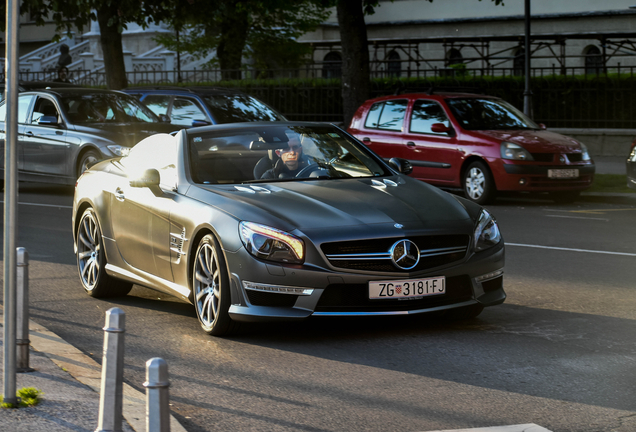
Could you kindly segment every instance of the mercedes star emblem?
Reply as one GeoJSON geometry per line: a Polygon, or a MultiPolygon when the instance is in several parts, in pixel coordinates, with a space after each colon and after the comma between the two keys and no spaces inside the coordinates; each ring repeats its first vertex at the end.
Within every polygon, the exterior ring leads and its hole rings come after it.
{"type": "Polygon", "coordinates": [[[400,240],[391,247],[390,251],[392,262],[399,268],[405,270],[413,269],[419,263],[420,257],[420,252],[416,244],[408,240],[400,240]]]}

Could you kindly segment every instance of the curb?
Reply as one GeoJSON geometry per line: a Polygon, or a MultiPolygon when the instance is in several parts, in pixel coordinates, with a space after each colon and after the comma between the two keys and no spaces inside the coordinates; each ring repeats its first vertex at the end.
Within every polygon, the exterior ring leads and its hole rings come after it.
{"type": "MultiPolygon", "coordinates": [[[[29,320],[29,328],[30,346],[35,350],[43,354],[59,367],[68,373],[76,380],[85,385],[98,394],[100,393],[101,381],[101,365],[55,334],[36,322],[29,320]]],[[[124,382],[123,387],[123,416],[128,423],[136,432],[146,432],[146,395],[124,382]]],[[[170,413],[170,431],[175,432],[187,432],[174,416],[170,413]]],[[[3,317],[3,307],[0,305],[0,318],[3,317]]]]}

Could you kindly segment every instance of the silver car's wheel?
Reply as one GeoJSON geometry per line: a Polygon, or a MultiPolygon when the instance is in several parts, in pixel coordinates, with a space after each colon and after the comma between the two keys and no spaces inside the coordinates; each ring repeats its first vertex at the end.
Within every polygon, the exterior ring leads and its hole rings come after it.
{"type": "Polygon", "coordinates": [[[200,324],[207,333],[214,335],[220,335],[227,334],[233,328],[233,322],[229,316],[228,311],[230,303],[229,292],[229,279],[227,275],[224,258],[217,240],[212,235],[208,234],[200,242],[196,253],[193,268],[193,301],[200,324]]]}
{"type": "Polygon", "coordinates": [[[89,150],[81,156],[80,162],[78,164],[78,170],[77,175],[78,177],[85,171],[99,160],[99,154],[93,150],[89,150]]]}
{"type": "Polygon", "coordinates": [[[487,166],[483,162],[477,161],[470,164],[465,171],[463,184],[464,188],[464,192],[467,198],[479,204],[485,204],[493,198],[496,192],[494,182],[491,174],[487,166]]]}
{"type": "Polygon", "coordinates": [[[102,246],[102,240],[101,231],[96,217],[92,209],[88,208],[82,215],[78,228],[76,238],[78,272],[82,285],[88,294],[94,297],[104,297],[125,295],[132,289],[132,284],[110,277],[104,270],[106,262],[105,256],[102,246]]]}

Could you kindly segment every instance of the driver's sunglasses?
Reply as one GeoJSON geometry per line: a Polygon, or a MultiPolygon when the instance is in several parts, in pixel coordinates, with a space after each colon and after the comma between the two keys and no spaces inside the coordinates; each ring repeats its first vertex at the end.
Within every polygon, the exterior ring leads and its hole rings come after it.
{"type": "Polygon", "coordinates": [[[290,145],[285,149],[280,150],[284,153],[292,151],[297,152],[302,148],[302,145],[298,144],[296,145],[290,145]]]}

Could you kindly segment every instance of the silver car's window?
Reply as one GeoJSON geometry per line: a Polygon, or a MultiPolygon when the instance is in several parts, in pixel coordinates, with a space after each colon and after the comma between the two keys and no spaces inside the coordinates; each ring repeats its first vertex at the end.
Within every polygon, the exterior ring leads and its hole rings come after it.
{"type": "Polygon", "coordinates": [[[338,129],[331,126],[258,126],[260,127],[196,133],[190,134],[189,145],[191,176],[195,182],[205,184],[219,184],[285,180],[330,179],[337,179],[359,177],[373,177],[389,174],[382,165],[357,142],[338,129]],[[282,156],[285,152],[293,152],[298,161],[294,169],[289,169],[282,156]]]}
{"type": "MultiPolygon", "coordinates": [[[[31,102],[34,97],[33,95],[20,95],[18,99],[18,123],[26,123],[28,114],[28,110],[31,102]]],[[[0,121],[6,121],[6,104],[4,101],[0,107],[0,121]]]]}
{"type": "Polygon", "coordinates": [[[120,94],[98,93],[92,94],[75,94],[67,95],[62,98],[62,102],[66,108],[67,114],[72,123],[102,123],[106,122],[113,123],[148,122],[160,122],[154,113],[131,96],[120,94]]]}
{"type": "Polygon", "coordinates": [[[194,119],[195,120],[201,120],[206,121],[207,117],[201,108],[193,101],[189,99],[176,97],[174,101],[170,115],[171,123],[178,125],[191,126],[194,119]]]}
{"type": "Polygon", "coordinates": [[[38,125],[40,119],[45,116],[50,117],[55,117],[59,123],[61,120],[60,115],[57,108],[55,104],[51,99],[40,97],[38,97],[35,104],[33,109],[33,113],[31,117],[31,124],[38,125]]]}
{"type": "Polygon", "coordinates": [[[270,121],[285,120],[285,118],[277,112],[263,103],[248,95],[236,94],[238,95],[226,94],[211,94],[204,97],[205,102],[213,116],[216,124],[255,121],[270,121]]]}

